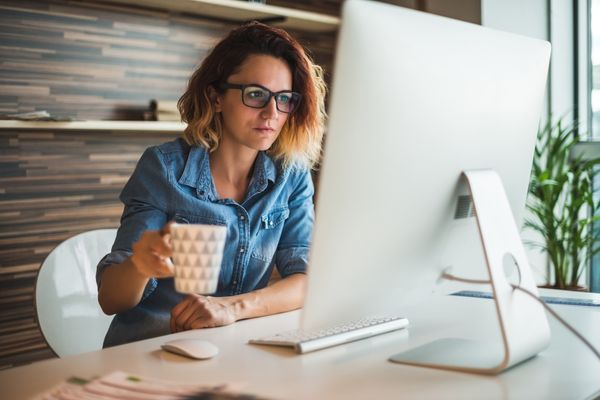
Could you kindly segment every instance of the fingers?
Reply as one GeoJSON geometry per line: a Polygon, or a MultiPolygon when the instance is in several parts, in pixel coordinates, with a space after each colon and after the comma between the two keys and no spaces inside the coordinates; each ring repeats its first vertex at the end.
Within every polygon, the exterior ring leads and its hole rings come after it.
{"type": "Polygon", "coordinates": [[[200,318],[193,320],[190,324],[189,330],[190,329],[197,329],[210,328],[218,326],[220,326],[215,323],[211,323],[204,318],[200,318]]]}
{"type": "Polygon", "coordinates": [[[158,278],[162,278],[169,277],[173,276],[173,266],[170,258],[166,258],[154,254],[150,255],[151,263],[154,267],[154,277],[158,278]]]}
{"type": "Polygon", "coordinates": [[[131,259],[139,273],[148,277],[161,277],[172,276],[172,269],[168,262],[169,258],[164,256],[158,252],[154,250],[152,246],[142,242],[138,242],[133,247],[133,252],[131,259]]]}
{"type": "Polygon", "coordinates": [[[171,226],[176,222],[172,221],[169,221],[162,227],[160,231],[159,231],[161,236],[164,236],[171,233],[171,226]]]}
{"type": "Polygon", "coordinates": [[[171,319],[170,323],[172,332],[177,332],[192,329],[192,322],[202,319],[207,315],[207,311],[205,304],[208,300],[203,296],[191,294],[173,308],[171,312],[171,319]]]}
{"type": "Polygon", "coordinates": [[[172,333],[178,332],[177,319],[181,313],[187,306],[187,305],[190,300],[190,296],[188,296],[174,307],[172,308],[171,312],[170,325],[170,329],[172,333]]]}
{"type": "Polygon", "coordinates": [[[169,243],[170,235],[169,233],[162,234],[163,230],[159,231],[147,231],[142,235],[147,237],[147,245],[150,251],[160,256],[167,257],[172,256],[172,249],[169,243]]]}
{"type": "Polygon", "coordinates": [[[190,304],[179,316],[176,321],[178,329],[183,331],[191,329],[192,322],[199,320],[205,319],[206,311],[203,306],[201,302],[197,301],[190,304]]]}
{"type": "Polygon", "coordinates": [[[221,326],[230,324],[236,321],[236,315],[232,308],[234,304],[230,298],[224,298],[198,295],[192,294],[187,297],[172,309],[170,323],[172,332],[177,332],[185,330],[221,326]]]}
{"type": "Polygon", "coordinates": [[[169,243],[170,237],[170,227],[172,223],[168,223],[159,231],[145,231],[140,238],[132,247],[133,253],[131,259],[139,273],[148,277],[155,277],[159,278],[173,276],[173,266],[170,258],[172,255],[172,249],[169,243]]]}
{"type": "Polygon", "coordinates": [[[188,295],[179,303],[174,307],[172,308],[171,313],[171,317],[173,318],[177,318],[187,307],[189,302],[190,302],[194,299],[194,295],[188,295]]]}

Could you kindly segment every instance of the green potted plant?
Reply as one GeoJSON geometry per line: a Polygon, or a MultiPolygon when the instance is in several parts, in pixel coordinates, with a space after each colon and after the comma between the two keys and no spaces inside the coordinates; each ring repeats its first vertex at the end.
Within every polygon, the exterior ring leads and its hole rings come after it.
{"type": "Polygon", "coordinates": [[[579,283],[581,275],[590,261],[592,256],[600,251],[600,246],[596,243],[598,234],[593,231],[593,222],[600,218],[596,216],[600,203],[594,196],[593,179],[597,170],[595,166],[600,163],[600,158],[586,159],[573,153],[574,146],[581,140],[575,123],[565,123],[561,118],[554,124],[550,118],[548,123],[539,129],[535,152],[527,204],[530,215],[524,226],[535,231],[542,237],[543,243],[531,242],[529,244],[539,247],[547,254],[550,265],[550,273],[547,279],[547,287],[574,290],[586,290],[579,283]]]}

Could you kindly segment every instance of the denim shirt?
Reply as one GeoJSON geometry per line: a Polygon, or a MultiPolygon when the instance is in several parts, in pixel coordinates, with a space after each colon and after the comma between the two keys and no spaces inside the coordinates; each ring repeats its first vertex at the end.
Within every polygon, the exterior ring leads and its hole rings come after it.
{"type": "MultiPolygon", "coordinates": [[[[216,296],[237,295],[266,287],[275,265],[283,278],[295,273],[305,273],[314,218],[313,196],[314,190],[309,169],[299,167],[283,168],[262,151],[258,153],[246,196],[241,205],[231,199],[219,199],[212,179],[208,152],[202,147],[190,146],[180,139],[145,150],[120,197],[125,206],[117,236],[111,252],[98,263],[96,278],[99,287],[103,270],[108,266],[122,262],[132,254],[132,246],[145,230],[159,230],[169,221],[223,225],[227,227],[227,236],[216,296]]],[[[106,347],[170,333],[170,311],[186,296],[175,291],[172,278],[155,279],[151,277],[145,289],[140,302],[136,307],[116,315],[109,328],[104,343],[106,347]]]]}

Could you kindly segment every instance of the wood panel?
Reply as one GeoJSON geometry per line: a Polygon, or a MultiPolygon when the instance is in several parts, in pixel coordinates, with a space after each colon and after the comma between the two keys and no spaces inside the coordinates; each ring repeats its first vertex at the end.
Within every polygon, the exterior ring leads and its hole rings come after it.
{"type": "MultiPolygon", "coordinates": [[[[214,43],[233,26],[220,22],[182,14],[82,1],[57,0],[53,1],[0,0],[0,114],[46,110],[54,116],[88,120],[140,120],[151,99],[177,100],[182,93],[191,72],[214,43]]],[[[16,129],[0,129],[0,369],[53,356],[43,339],[35,321],[33,294],[35,277],[42,261],[55,246],[72,235],[91,229],[117,226],[121,211],[118,195],[143,150],[148,146],[173,139],[174,135],[163,132],[120,132],[112,131],[16,129]]],[[[322,35],[294,32],[318,62],[330,71],[335,35],[322,35]]]]}
{"type": "Polygon", "coordinates": [[[208,50],[231,26],[221,23],[204,21],[166,12],[131,10],[124,7],[67,1],[53,1],[49,2],[2,0],[0,6],[0,113],[8,113],[46,110],[55,116],[81,119],[140,120],[152,97],[175,101],[180,95],[191,72],[208,50]]]}

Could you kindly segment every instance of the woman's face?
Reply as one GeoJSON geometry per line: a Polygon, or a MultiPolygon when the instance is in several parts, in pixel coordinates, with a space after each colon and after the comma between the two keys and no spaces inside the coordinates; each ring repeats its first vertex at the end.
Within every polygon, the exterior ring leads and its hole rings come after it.
{"type": "MultiPolygon", "coordinates": [[[[242,103],[242,91],[238,89],[226,89],[222,95],[218,95],[215,103],[217,112],[221,112],[223,120],[223,128],[221,145],[245,148],[257,151],[261,151],[269,149],[278,136],[289,115],[276,109],[275,98],[272,97],[264,108],[251,108],[242,103]]],[[[244,62],[237,73],[233,74],[227,79],[227,83],[234,84],[256,84],[264,87],[273,92],[277,92],[285,90],[292,90],[292,73],[286,62],[280,59],[266,55],[251,55],[244,62]]]]}

